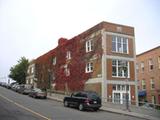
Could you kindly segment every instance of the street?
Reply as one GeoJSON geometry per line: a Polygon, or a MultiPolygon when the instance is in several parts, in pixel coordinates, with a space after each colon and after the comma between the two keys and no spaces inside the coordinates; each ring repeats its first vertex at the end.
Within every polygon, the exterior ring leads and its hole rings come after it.
{"type": "Polygon", "coordinates": [[[105,111],[101,111],[101,110],[96,112],[92,111],[80,111],[74,108],[68,108],[64,107],[62,103],[48,99],[36,99],[26,96],[28,95],[23,95],[15,92],[11,90],[5,89],[7,88],[0,87],[0,120],[116,120],[114,119],[123,120],[132,120],[130,119],[139,120],[144,120],[142,119],[123,115],[119,114],[111,113],[105,111]]]}

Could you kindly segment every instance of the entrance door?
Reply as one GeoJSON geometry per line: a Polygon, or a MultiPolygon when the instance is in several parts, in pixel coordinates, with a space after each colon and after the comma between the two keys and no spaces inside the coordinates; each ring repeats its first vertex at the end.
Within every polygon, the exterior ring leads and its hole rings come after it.
{"type": "Polygon", "coordinates": [[[120,104],[120,101],[121,97],[120,93],[115,93],[113,94],[114,98],[113,96],[113,102],[116,103],[120,104]]]}
{"type": "Polygon", "coordinates": [[[124,85],[114,85],[114,90],[112,92],[113,99],[112,102],[114,103],[125,104],[126,102],[131,100],[130,95],[130,89],[129,85],[128,88],[124,85]]]}

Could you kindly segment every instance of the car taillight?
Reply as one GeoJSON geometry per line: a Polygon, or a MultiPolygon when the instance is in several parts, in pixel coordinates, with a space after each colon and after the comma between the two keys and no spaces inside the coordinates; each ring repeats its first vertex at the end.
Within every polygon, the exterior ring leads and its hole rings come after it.
{"type": "Polygon", "coordinates": [[[89,102],[91,101],[87,98],[85,101],[86,104],[91,104],[89,102]]]}

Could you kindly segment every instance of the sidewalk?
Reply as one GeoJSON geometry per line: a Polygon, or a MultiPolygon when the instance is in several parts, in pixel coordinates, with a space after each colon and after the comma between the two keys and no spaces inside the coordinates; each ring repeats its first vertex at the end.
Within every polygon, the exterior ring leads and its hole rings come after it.
{"type": "MultiPolygon", "coordinates": [[[[116,104],[108,103],[103,103],[101,108],[100,109],[105,111],[114,113],[126,115],[136,117],[145,119],[150,120],[159,120],[160,118],[160,111],[153,109],[147,109],[139,107],[134,106],[130,106],[130,111],[127,111],[125,108],[125,106],[116,104]]],[[[57,100],[55,101],[63,102],[63,99],[65,95],[52,93],[50,94],[49,92],[47,97],[50,99],[57,100]]]]}

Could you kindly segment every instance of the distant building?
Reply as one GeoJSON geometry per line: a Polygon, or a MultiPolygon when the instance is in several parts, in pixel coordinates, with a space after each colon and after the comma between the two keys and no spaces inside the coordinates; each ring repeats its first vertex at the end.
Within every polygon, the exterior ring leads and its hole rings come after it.
{"type": "Polygon", "coordinates": [[[28,70],[27,71],[26,84],[29,84],[33,86],[33,87],[37,87],[37,81],[35,71],[36,70],[35,65],[35,60],[33,60],[29,62],[28,70]]]}
{"type": "Polygon", "coordinates": [[[102,22],[80,34],[68,40],[64,38],[60,38],[58,42],[58,46],[54,49],[41,56],[36,59],[36,64],[37,86],[42,88],[46,88],[58,91],[71,93],[69,92],[80,90],[90,90],[95,91],[102,96],[103,101],[110,101],[114,103],[124,104],[126,101],[126,96],[127,92],[129,101],[133,104],[137,103],[138,99],[135,71],[136,54],[135,53],[135,45],[134,28],[132,27],[116,24],[106,22],[102,22]]]}
{"type": "Polygon", "coordinates": [[[138,55],[137,56],[137,73],[139,84],[139,100],[143,102],[147,101],[154,104],[160,104],[160,46],[157,47],[152,49],[138,55]]]}

